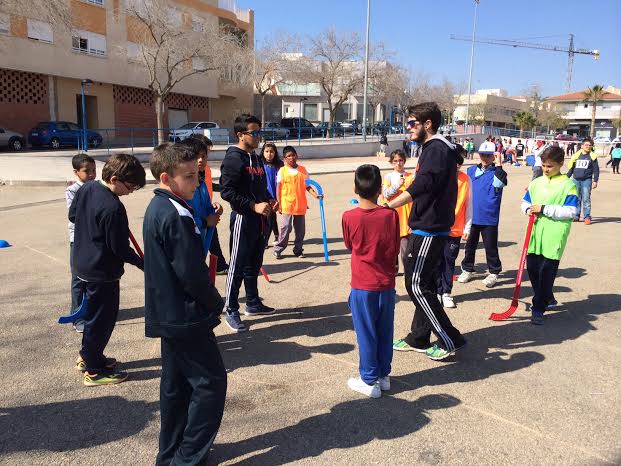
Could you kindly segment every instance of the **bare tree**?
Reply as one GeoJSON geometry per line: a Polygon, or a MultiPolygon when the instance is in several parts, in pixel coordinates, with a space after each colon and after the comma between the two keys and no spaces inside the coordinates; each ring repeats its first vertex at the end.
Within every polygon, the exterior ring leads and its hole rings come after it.
{"type": "Polygon", "coordinates": [[[261,121],[265,123],[265,96],[279,85],[291,80],[291,60],[287,58],[287,54],[292,50],[299,41],[295,37],[282,33],[268,38],[263,41],[261,47],[255,52],[254,75],[254,87],[256,91],[261,97],[261,121]]]}
{"type": "MultiPolygon", "coordinates": [[[[402,66],[389,62],[385,62],[383,66],[377,67],[374,71],[374,75],[369,87],[368,99],[370,106],[375,110],[379,104],[388,104],[393,105],[402,110],[407,104],[407,72],[402,66]]],[[[375,112],[374,110],[372,124],[374,121],[375,112]]]]}
{"type": "MultiPolygon", "coordinates": [[[[214,80],[224,78],[231,82],[241,85],[251,82],[252,60],[251,51],[245,43],[247,39],[231,30],[219,27],[217,18],[193,27],[190,17],[182,12],[171,8],[168,0],[132,0],[127,2],[128,13],[136,19],[133,33],[141,38],[139,57],[147,72],[147,86],[154,94],[158,130],[163,128],[164,107],[166,99],[177,85],[191,76],[202,75],[214,80]]],[[[163,131],[158,131],[158,142],[164,142],[165,136],[163,131]]]]}
{"type": "Polygon", "coordinates": [[[26,16],[44,22],[49,23],[55,32],[63,32],[71,29],[72,25],[72,17],[70,9],[70,3],[66,0],[29,0],[27,3],[22,0],[0,0],[0,12],[10,15],[19,16],[26,16]]]}

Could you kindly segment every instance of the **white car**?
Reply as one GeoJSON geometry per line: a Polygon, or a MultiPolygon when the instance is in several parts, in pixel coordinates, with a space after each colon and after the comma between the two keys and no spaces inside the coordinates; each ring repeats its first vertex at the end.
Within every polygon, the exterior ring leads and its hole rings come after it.
{"type": "Polygon", "coordinates": [[[214,122],[189,122],[179,128],[172,130],[169,136],[169,140],[172,142],[179,142],[193,134],[204,134],[204,130],[208,129],[212,129],[219,128],[218,124],[214,122]]]}
{"type": "Polygon", "coordinates": [[[611,139],[609,137],[605,136],[599,136],[601,137],[596,137],[594,138],[594,142],[597,143],[607,144],[611,143],[611,139]]]}
{"type": "Polygon", "coordinates": [[[618,136],[612,140],[613,145],[614,144],[621,143],[621,136],[618,136]]]}

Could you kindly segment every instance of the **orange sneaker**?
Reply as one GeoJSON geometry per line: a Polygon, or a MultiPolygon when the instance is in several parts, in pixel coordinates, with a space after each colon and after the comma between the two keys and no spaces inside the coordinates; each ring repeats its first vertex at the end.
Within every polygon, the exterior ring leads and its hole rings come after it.
{"type": "Polygon", "coordinates": [[[584,224],[586,225],[590,225],[592,222],[593,221],[589,218],[587,218],[584,220],[584,224]]]}

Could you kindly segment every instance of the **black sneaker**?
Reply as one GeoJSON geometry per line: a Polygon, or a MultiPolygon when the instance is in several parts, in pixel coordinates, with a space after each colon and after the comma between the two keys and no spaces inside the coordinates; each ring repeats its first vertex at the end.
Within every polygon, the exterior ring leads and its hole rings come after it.
{"type": "Polygon", "coordinates": [[[228,273],[229,267],[227,266],[216,270],[216,275],[227,275],[228,273]]]}
{"type": "Polygon", "coordinates": [[[227,312],[225,319],[226,324],[234,331],[238,333],[244,332],[248,330],[246,326],[241,319],[240,315],[238,311],[231,312],[227,312]]]}
{"type": "Polygon", "coordinates": [[[260,305],[250,307],[246,305],[245,312],[245,316],[266,315],[270,315],[275,313],[275,309],[271,307],[265,305],[261,303],[260,305]]]}

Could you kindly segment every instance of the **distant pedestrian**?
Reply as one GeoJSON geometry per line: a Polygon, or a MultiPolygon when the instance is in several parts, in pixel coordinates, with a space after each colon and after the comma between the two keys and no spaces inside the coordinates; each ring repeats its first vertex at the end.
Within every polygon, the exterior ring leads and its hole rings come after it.
{"type": "Polygon", "coordinates": [[[567,177],[572,178],[576,185],[579,201],[576,215],[573,221],[580,221],[581,211],[584,215],[584,222],[586,226],[592,224],[591,213],[591,190],[598,188],[599,172],[599,166],[596,152],[593,148],[594,144],[592,138],[585,138],[582,144],[582,148],[576,152],[570,160],[568,167],[567,177]]]}
{"type": "Polygon", "coordinates": [[[621,143],[617,143],[612,151],[611,158],[612,156],[612,165],[613,173],[619,174],[619,166],[621,162],[621,143]]]}
{"type": "Polygon", "coordinates": [[[386,154],[388,147],[388,142],[387,135],[385,131],[382,131],[381,135],[380,136],[380,153],[386,155],[386,154]]]}
{"type": "Polygon", "coordinates": [[[567,154],[568,156],[572,156],[575,153],[576,143],[572,141],[572,142],[569,143],[567,147],[567,154]]]}

